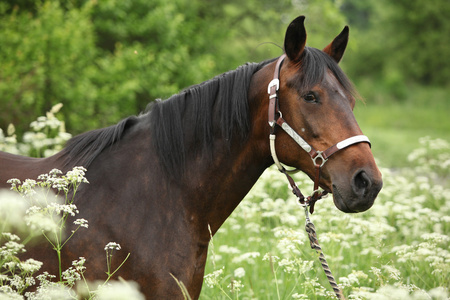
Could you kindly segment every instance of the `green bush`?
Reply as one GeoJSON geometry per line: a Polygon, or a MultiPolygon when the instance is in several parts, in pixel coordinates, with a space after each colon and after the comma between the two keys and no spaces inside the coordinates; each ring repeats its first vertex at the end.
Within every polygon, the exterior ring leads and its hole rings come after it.
{"type": "Polygon", "coordinates": [[[88,75],[96,54],[92,25],[89,18],[92,5],[86,5],[80,9],[73,9],[65,11],[57,1],[46,1],[41,4],[36,4],[36,14],[29,13],[18,6],[11,6],[8,14],[4,3],[1,7],[0,14],[0,66],[0,86],[1,104],[0,117],[2,128],[10,123],[18,124],[23,123],[27,124],[36,116],[48,111],[55,104],[61,102],[65,104],[68,109],[65,118],[70,124],[69,112],[77,108],[74,104],[85,105],[93,101],[93,87],[88,75]]]}

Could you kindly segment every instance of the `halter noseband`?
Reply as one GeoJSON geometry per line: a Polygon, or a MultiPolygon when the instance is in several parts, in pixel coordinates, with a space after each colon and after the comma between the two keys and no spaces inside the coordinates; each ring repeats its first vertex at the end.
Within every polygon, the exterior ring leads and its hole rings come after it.
{"type": "Polygon", "coordinates": [[[313,213],[315,202],[327,194],[327,191],[319,191],[319,184],[321,167],[326,163],[329,157],[340,150],[352,145],[363,142],[370,144],[368,137],[364,135],[357,135],[346,139],[330,147],[324,151],[320,151],[316,150],[309,144],[283,119],[281,111],[279,110],[278,95],[280,84],[279,78],[281,65],[286,56],[284,53],[277,61],[274,73],[273,79],[268,86],[269,102],[268,117],[268,121],[271,131],[269,138],[270,142],[270,149],[273,160],[280,172],[285,174],[291,186],[293,193],[298,197],[301,204],[310,206],[310,212],[313,213]],[[275,143],[276,138],[275,131],[276,124],[278,125],[304,150],[310,155],[316,170],[315,172],[314,189],[313,193],[306,200],[289,174],[298,172],[298,169],[290,170],[286,170],[281,164],[276,154],[275,143]]]}

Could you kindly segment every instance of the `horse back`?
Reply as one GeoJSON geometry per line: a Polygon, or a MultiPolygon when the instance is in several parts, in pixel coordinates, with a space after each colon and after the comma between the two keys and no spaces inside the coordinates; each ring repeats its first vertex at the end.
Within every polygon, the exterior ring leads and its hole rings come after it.
{"type": "Polygon", "coordinates": [[[9,179],[16,178],[22,181],[26,179],[37,179],[38,176],[42,174],[47,173],[54,168],[59,168],[63,167],[58,163],[58,155],[53,156],[48,158],[35,158],[18,155],[13,154],[0,151],[0,188],[8,188],[11,186],[7,182],[9,179]]]}

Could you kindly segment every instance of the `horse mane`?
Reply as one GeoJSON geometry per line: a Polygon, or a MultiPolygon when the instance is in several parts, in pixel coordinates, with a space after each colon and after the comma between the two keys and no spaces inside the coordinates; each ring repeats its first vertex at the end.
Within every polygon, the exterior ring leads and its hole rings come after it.
{"type": "Polygon", "coordinates": [[[253,74],[273,60],[257,63],[248,63],[239,67],[235,70],[224,73],[200,84],[191,87],[165,100],[152,103],[150,107],[150,114],[152,138],[157,152],[166,173],[171,174],[183,173],[187,152],[191,153],[198,151],[211,157],[215,139],[218,137],[229,147],[234,137],[243,140],[247,137],[250,129],[249,110],[247,94],[253,74]]]}
{"type": "Polygon", "coordinates": [[[101,152],[121,139],[127,129],[138,122],[138,118],[134,116],[121,120],[118,124],[107,127],[86,132],[70,139],[67,143],[65,148],[61,151],[63,156],[65,157],[65,166],[72,165],[72,166],[79,165],[88,168],[92,162],[101,152]]]}
{"type": "Polygon", "coordinates": [[[86,169],[102,151],[121,140],[128,129],[137,123],[142,118],[148,117],[151,121],[151,133],[159,156],[165,169],[172,174],[176,170],[182,168],[186,157],[184,138],[187,126],[194,128],[197,134],[193,138],[199,141],[201,146],[209,150],[213,144],[213,119],[220,123],[220,130],[224,139],[230,142],[232,135],[236,132],[244,138],[249,130],[247,91],[249,87],[251,78],[254,73],[270,61],[260,63],[248,63],[232,71],[227,72],[202,83],[191,87],[163,101],[159,100],[149,104],[148,112],[138,117],[132,116],[122,120],[117,124],[108,127],[85,132],[70,139],[61,153],[64,158],[65,166],[83,165],[86,169]]]}

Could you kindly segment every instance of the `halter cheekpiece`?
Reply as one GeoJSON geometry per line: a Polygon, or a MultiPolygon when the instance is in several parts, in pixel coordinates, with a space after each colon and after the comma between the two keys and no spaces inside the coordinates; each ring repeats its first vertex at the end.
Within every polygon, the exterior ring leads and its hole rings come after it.
{"type": "Polygon", "coordinates": [[[268,117],[268,123],[271,128],[271,132],[269,136],[271,155],[279,171],[286,175],[293,192],[298,198],[299,202],[303,205],[310,206],[310,212],[313,213],[315,202],[327,194],[327,191],[319,191],[319,184],[321,167],[325,164],[331,155],[349,146],[363,142],[370,144],[368,137],[364,135],[357,135],[346,139],[334,145],[323,151],[316,150],[301,137],[283,118],[281,111],[279,110],[278,93],[280,86],[280,71],[282,63],[286,57],[284,53],[278,60],[276,64],[273,78],[268,87],[269,100],[268,117]],[[283,167],[278,158],[276,153],[275,144],[276,137],[275,130],[276,125],[280,126],[299,146],[309,154],[315,167],[315,171],[314,190],[311,196],[305,198],[292,178],[289,174],[297,172],[299,170],[287,170],[283,167]]]}

